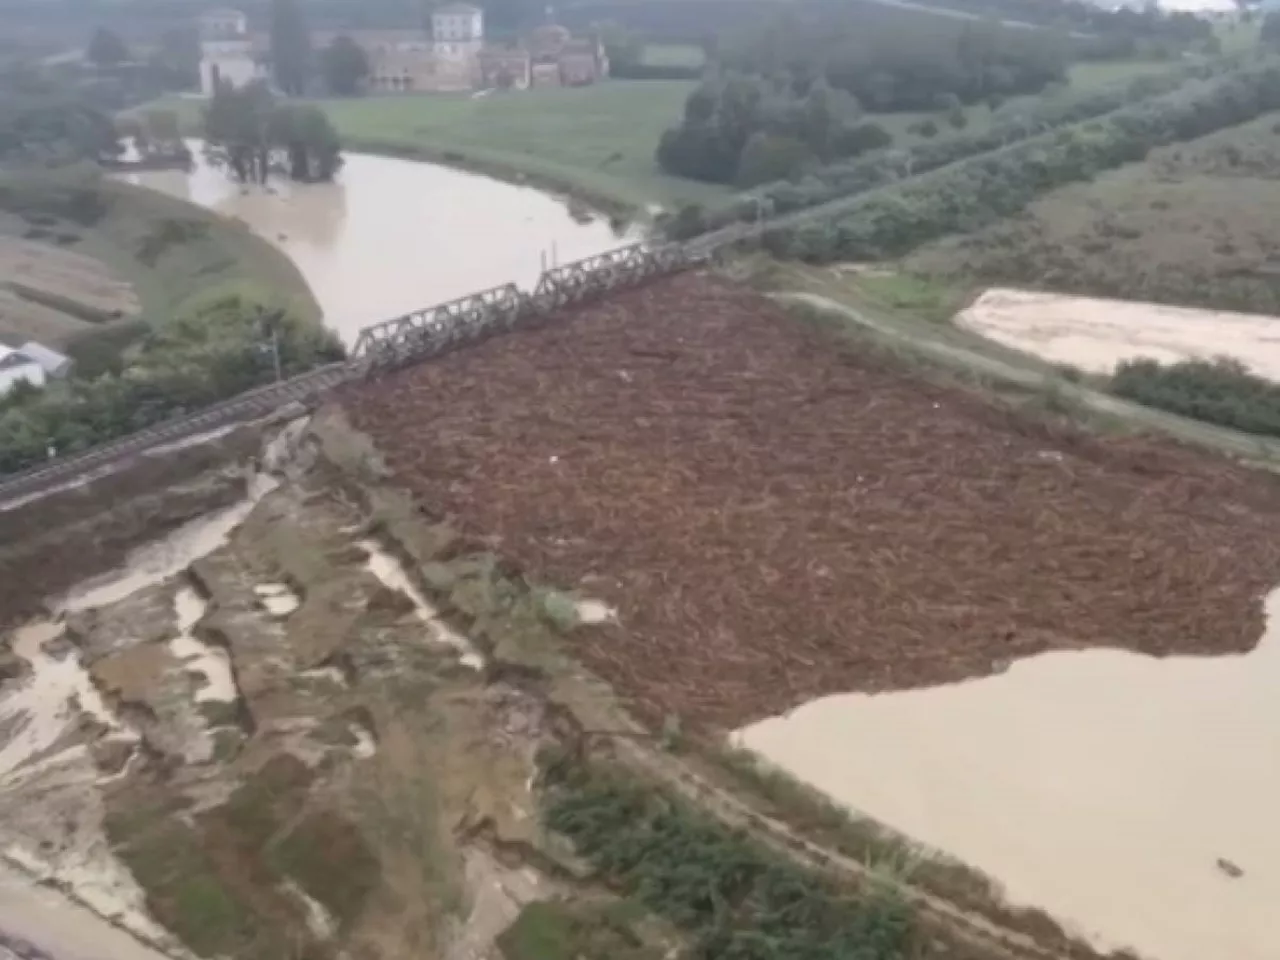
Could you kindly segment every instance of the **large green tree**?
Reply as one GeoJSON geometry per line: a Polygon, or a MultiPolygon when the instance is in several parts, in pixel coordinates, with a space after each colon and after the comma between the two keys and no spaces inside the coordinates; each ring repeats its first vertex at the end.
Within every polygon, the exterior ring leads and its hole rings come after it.
{"type": "Polygon", "coordinates": [[[299,96],[305,93],[312,73],[312,51],[309,31],[303,14],[297,0],[273,0],[271,11],[270,34],[270,55],[274,80],[281,91],[290,96],[299,96]]]}
{"type": "Polygon", "coordinates": [[[348,35],[339,35],[320,53],[320,66],[325,85],[329,93],[336,96],[352,96],[360,91],[362,82],[369,73],[369,63],[365,51],[348,35]]]}

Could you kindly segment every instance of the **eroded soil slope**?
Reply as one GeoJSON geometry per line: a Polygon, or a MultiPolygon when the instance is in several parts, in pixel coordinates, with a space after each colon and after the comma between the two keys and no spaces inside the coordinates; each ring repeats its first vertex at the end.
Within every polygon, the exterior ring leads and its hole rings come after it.
{"type": "Polygon", "coordinates": [[[541,330],[506,336],[350,391],[344,403],[426,509],[492,544],[539,582],[583,586],[618,607],[629,637],[582,636],[580,654],[652,720],[672,712],[703,724],[737,726],[828,693],[936,684],[992,671],[1009,659],[1056,647],[1115,645],[1155,654],[1242,651],[1262,632],[1261,595],[1280,579],[1280,489],[1273,478],[1155,440],[1097,437],[1029,421],[957,390],[933,386],[834,343],[750,293],[690,274],[618,296],[541,330]]]}

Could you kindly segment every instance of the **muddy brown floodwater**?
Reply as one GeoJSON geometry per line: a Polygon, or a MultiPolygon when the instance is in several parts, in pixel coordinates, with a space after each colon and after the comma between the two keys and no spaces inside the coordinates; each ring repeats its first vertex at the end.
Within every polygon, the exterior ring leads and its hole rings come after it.
{"type": "Polygon", "coordinates": [[[1122,650],[1057,651],[1018,661],[1003,675],[948,686],[871,696],[854,694],[825,697],[740,731],[739,739],[773,763],[849,806],[982,870],[1003,884],[1011,900],[1043,908],[1108,947],[1132,947],[1149,960],[1274,960],[1279,954],[1280,832],[1275,825],[1280,786],[1280,589],[1267,598],[1268,627],[1256,650],[1240,656],[1152,658],[1122,650]]]}
{"type": "Polygon", "coordinates": [[[545,192],[433,164],[349,152],[337,183],[297,185],[274,181],[269,188],[240,188],[203,160],[198,142],[191,143],[198,160],[193,172],[155,171],[128,175],[128,180],[238,219],[283,250],[296,264],[322,307],[326,322],[350,345],[365,325],[511,281],[527,288],[537,282],[544,258],[564,263],[609,250],[639,238],[639,232],[617,232],[603,216],[579,223],[564,200],[545,192]]]}

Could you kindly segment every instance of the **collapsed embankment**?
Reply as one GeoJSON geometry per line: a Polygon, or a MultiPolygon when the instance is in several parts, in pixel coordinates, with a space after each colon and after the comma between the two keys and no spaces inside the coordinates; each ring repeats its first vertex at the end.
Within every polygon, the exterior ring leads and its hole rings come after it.
{"type": "Polygon", "coordinates": [[[141,455],[114,472],[0,506],[0,626],[12,626],[45,610],[46,600],[119,564],[135,547],[157,539],[181,524],[245,497],[246,475],[243,463],[260,450],[262,426],[244,425],[210,439],[174,450],[159,450],[141,455]]]}

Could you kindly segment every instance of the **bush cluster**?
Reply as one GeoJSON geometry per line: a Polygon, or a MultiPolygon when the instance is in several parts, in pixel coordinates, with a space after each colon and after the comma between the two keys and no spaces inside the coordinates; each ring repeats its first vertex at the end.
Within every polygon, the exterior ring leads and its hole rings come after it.
{"type": "Polygon", "coordinates": [[[902,254],[925,242],[949,233],[966,232],[1018,211],[1038,195],[1070,182],[1090,179],[1102,171],[1142,159],[1155,146],[1198,138],[1217,130],[1239,124],[1280,107],[1280,61],[1266,60],[1211,79],[1191,82],[1169,94],[1127,106],[1093,120],[1054,130],[854,197],[840,207],[839,213],[822,221],[771,230],[765,240],[774,254],[819,262],[840,259],[871,259],[902,254]]]}
{"type": "Polygon", "coordinates": [[[1118,365],[1110,384],[1111,392],[1126,399],[1183,416],[1255,434],[1280,437],[1280,385],[1251,373],[1238,361],[1228,358],[1213,360],[1190,360],[1168,365],[1146,359],[1125,362],[1118,365]]]}
{"type": "Polygon", "coordinates": [[[342,347],[329,332],[275,306],[252,291],[233,286],[199,295],[173,318],[152,329],[132,347],[124,370],[53,383],[43,389],[19,385],[0,399],[0,475],[11,473],[45,460],[51,446],[58,455],[77,452],[236,395],[274,379],[274,366],[267,325],[276,327],[283,375],[290,376],[343,357],[342,347]]]}
{"type": "Polygon", "coordinates": [[[690,933],[692,958],[750,960],[824,960],[847,958],[862,960],[897,960],[911,955],[912,925],[909,908],[886,892],[871,892],[856,901],[822,877],[808,871],[643,784],[615,772],[584,767],[571,771],[553,792],[547,814],[548,826],[570,838],[610,885],[690,933]]]}
{"type": "Polygon", "coordinates": [[[922,174],[965,159],[996,150],[1064,126],[1099,117],[1125,107],[1175,91],[1188,82],[1231,71],[1236,65],[1228,61],[1193,65],[1087,93],[1043,98],[1031,106],[1015,110],[1007,108],[984,129],[896,149],[884,150],[817,168],[797,182],[782,181],[760,187],[720,208],[682,217],[682,226],[668,225],[673,239],[686,239],[696,233],[754,220],[761,205],[775,216],[854,196],[910,176],[922,174]]]}

